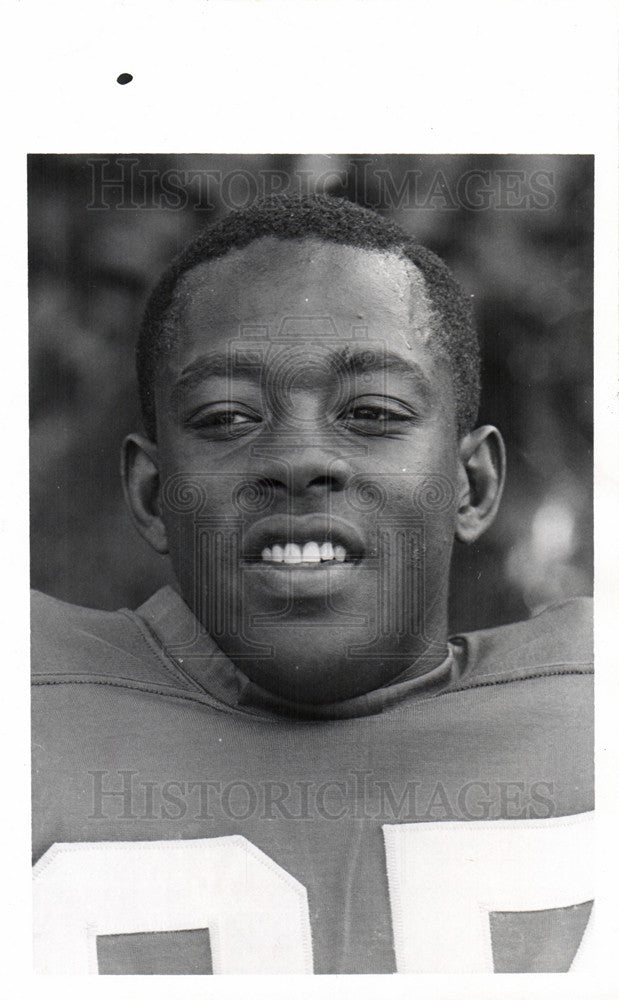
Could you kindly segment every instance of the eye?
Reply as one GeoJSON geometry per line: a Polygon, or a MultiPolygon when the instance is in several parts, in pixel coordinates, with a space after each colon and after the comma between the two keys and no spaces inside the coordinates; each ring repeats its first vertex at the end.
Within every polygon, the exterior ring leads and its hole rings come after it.
{"type": "Polygon", "coordinates": [[[396,433],[405,429],[407,425],[415,423],[418,416],[407,406],[399,400],[376,397],[353,400],[339,416],[350,429],[359,433],[383,435],[396,433]]]}
{"type": "Polygon", "coordinates": [[[227,438],[239,436],[252,430],[262,422],[261,417],[253,411],[220,404],[199,411],[187,421],[189,428],[198,432],[204,437],[211,438],[227,438]]]}

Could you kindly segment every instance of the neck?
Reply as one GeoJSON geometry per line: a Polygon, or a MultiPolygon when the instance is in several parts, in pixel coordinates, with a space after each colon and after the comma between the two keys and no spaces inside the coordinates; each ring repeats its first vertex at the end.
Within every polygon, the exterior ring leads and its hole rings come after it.
{"type": "Polygon", "coordinates": [[[258,654],[237,636],[217,635],[212,636],[224,653],[250,681],[277,697],[306,704],[326,705],[358,697],[402,680],[420,677],[433,670],[444,661],[447,654],[447,628],[444,620],[439,626],[435,621],[424,636],[382,636],[373,642],[360,644],[354,632],[348,629],[319,627],[298,623],[292,628],[271,629],[265,638],[271,641],[263,653],[258,654]]]}
{"type": "Polygon", "coordinates": [[[405,699],[428,697],[447,687],[450,682],[455,663],[450,647],[439,640],[426,644],[419,655],[403,655],[401,671],[394,669],[396,659],[382,658],[389,668],[377,677],[376,668],[382,664],[369,657],[343,660],[332,665],[332,676],[342,674],[349,679],[359,677],[362,671],[371,678],[369,683],[344,693],[318,686],[314,674],[312,683],[294,688],[285,683],[291,672],[291,662],[282,663],[276,658],[261,660],[232,656],[229,650],[223,651],[228,642],[215,642],[213,636],[199,629],[195,616],[177,591],[168,586],[153,596],[138,612],[145,618],[165,649],[171,652],[181,667],[195,682],[218,700],[251,714],[309,719],[343,719],[375,714],[405,699]],[[273,683],[277,668],[282,672],[285,681],[278,686],[273,683]],[[261,668],[265,669],[265,681],[260,680],[261,668]]]}

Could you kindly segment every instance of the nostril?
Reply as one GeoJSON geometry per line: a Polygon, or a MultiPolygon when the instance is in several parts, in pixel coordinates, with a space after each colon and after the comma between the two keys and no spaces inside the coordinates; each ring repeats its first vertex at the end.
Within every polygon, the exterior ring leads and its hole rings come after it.
{"type": "Polygon", "coordinates": [[[284,489],[285,485],[281,480],[269,477],[262,477],[254,482],[255,488],[266,493],[273,492],[279,489],[284,489]]]}
{"type": "Polygon", "coordinates": [[[274,499],[282,494],[293,495],[342,492],[350,479],[351,473],[349,466],[338,457],[330,455],[315,455],[312,448],[300,447],[291,452],[277,457],[269,456],[268,462],[263,466],[264,474],[256,474],[246,481],[245,485],[251,488],[251,493],[267,495],[274,499]]]}
{"type": "Polygon", "coordinates": [[[343,485],[336,476],[329,475],[319,475],[308,481],[305,487],[307,490],[313,487],[326,488],[332,491],[342,490],[343,485]]]}

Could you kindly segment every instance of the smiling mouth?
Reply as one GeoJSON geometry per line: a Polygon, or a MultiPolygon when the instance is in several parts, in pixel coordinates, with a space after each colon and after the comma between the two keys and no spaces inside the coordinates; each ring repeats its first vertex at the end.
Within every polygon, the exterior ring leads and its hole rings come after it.
{"type": "Polygon", "coordinates": [[[253,524],[248,530],[244,548],[244,559],[246,563],[279,569],[327,569],[338,566],[349,566],[357,564],[363,559],[365,547],[356,527],[343,519],[317,514],[304,515],[271,515],[253,524]]]}
{"type": "Polygon", "coordinates": [[[348,556],[346,548],[340,544],[334,544],[328,540],[320,543],[314,540],[310,540],[301,545],[293,542],[281,543],[276,543],[263,549],[260,556],[260,562],[280,566],[315,567],[330,564],[338,564],[355,561],[348,556]]]}

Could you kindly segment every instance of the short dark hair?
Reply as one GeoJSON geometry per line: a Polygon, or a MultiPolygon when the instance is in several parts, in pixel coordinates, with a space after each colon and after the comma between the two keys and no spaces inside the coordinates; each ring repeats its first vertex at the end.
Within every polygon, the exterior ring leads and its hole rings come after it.
{"type": "Polygon", "coordinates": [[[423,276],[432,311],[436,320],[433,342],[439,347],[451,366],[456,402],[456,420],[459,434],[467,433],[474,426],[478,412],[480,388],[480,363],[479,346],[470,304],[446,264],[433,253],[410,237],[394,223],[348,200],[325,195],[295,197],[279,196],[257,202],[246,209],[234,212],[204,230],[187,246],[162,275],[147,303],[137,346],[137,370],[141,409],[146,432],[153,441],[156,437],[156,419],[154,395],[154,380],[158,364],[172,346],[178,318],[175,311],[176,296],[182,276],[200,263],[222,257],[234,249],[241,249],[261,238],[270,236],[283,240],[296,240],[314,237],[320,240],[369,250],[396,253],[411,261],[423,276]]]}

